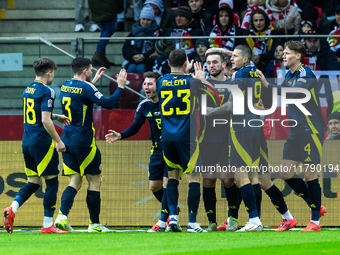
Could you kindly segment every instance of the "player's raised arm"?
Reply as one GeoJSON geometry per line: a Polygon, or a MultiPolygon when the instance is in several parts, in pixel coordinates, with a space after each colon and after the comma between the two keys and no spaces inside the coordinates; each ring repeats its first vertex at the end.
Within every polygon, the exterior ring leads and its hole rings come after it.
{"type": "Polygon", "coordinates": [[[100,80],[106,69],[106,67],[102,67],[97,70],[99,71],[97,71],[95,76],[93,80],[92,81],[92,82],[94,85],[100,80]]]}

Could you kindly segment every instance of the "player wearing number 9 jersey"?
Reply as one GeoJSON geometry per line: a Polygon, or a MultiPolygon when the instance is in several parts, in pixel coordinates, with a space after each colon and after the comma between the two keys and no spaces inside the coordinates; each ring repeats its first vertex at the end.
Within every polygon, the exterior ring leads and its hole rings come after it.
{"type": "Polygon", "coordinates": [[[188,203],[189,217],[188,232],[206,232],[196,222],[196,218],[200,196],[200,174],[192,171],[198,159],[199,151],[196,127],[195,108],[197,108],[197,92],[203,85],[199,80],[193,79],[189,75],[185,75],[190,66],[184,50],[177,49],[171,52],[169,56],[169,64],[171,69],[171,73],[159,78],[157,82],[157,88],[160,102],[162,126],[162,133],[163,153],[165,161],[169,168],[168,173],[169,179],[167,187],[167,197],[170,214],[170,224],[171,231],[176,232],[180,231],[178,223],[178,216],[177,212],[179,179],[183,172],[188,173],[189,185],[188,203]]]}
{"type": "Polygon", "coordinates": [[[92,73],[92,65],[90,60],[86,58],[78,57],[73,60],[71,64],[74,75],[73,79],[65,82],[62,86],[60,96],[63,113],[69,117],[72,124],[66,127],[62,135],[62,139],[65,144],[67,149],[63,156],[64,167],[63,174],[70,177],[70,183],[62,195],[60,212],[55,222],[56,226],[64,230],[74,231],[68,223],[67,216],[73,204],[74,198],[81,186],[83,176],[85,175],[88,182],[88,187],[86,200],[90,216],[90,224],[88,228],[88,232],[105,232],[109,230],[99,223],[100,205],[101,167],[101,154],[95,143],[95,129],[93,121],[93,103],[106,108],[113,108],[123,91],[126,81],[126,72],[124,69],[119,73],[117,82],[118,87],[114,94],[107,98],[102,95],[94,85],[101,77],[106,68],[100,68],[91,83],[92,73]]]}

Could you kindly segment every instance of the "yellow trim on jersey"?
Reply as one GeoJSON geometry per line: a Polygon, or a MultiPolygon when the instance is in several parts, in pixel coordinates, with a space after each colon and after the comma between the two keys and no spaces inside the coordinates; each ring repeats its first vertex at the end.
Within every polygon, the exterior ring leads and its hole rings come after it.
{"type": "Polygon", "coordinates": [[[215,104],[215,107],[217,105],[216,101],[213,95],[212,94],[212,93],[205,89],[201,88],[201,90],[202,90],[208,94],[213,100],[215,104]]]}
{"type": "Polygon", "coordinates": [[[319,106],[317,101],[314,89],[313,87],[310,91],[311,91],[312,95],[317,106],[319,106]]]}
{"type": "Polygon", "coordinates": [[[295,70],[297,71],[304,65],[302,64],[295,70]]]}
{"type": "Polygon", "coordinates": [[[245,163],[250,167],[253,165],[252,159],[248,153],[246,151],[241,145],[237,139],[236,135],[234,130],[232,126],[230,129],[230,132],[233,144],[237,152],[245,163]]]}
{"type": "Polygon", "coordinates": [[[83,105],[83,113],[82,126],[84,126],[85,119],[86,117],[87,105],[83,105]]]}
{"type": "Polygon", "coordinates": [[[318,134],[311,134],[313,140],[317,148],[319,153],[319,156],[321,159],[322,155],[322,145],[320,140],[317,135],[318,134]]]}
{"type": "Polygon", "coordinates": [[[194,169],[196,165],[198,159],[199,153],[199,145],[200,144],[196,143],[196,148],[190,159],[188,163],[187,168],[184,172],[185,173],[191,173],[194,169]]]}
{"type": "Polygon", "coordinates": [[[266,161],[268,164],[269,160],[268,162],[268,156],[267,155],[261,147],[260,150],[260,155],[262,155],[262,156],[266,161]]]}
{"type": "Polygon", "coordinates": [[[54,144],[54,143],[53,140],[48,151],[40,163],[38,164],[37,169],[38,176],[42,176],[41,175],[44,171],[50,162],[52,158],[55,149],[54,144]]]}
{"type": "Polygon", "coordinates": [[[166,157],[163,152],[163,157],[165,161],[165,162],[170,168],[183,170],[181,166],[172,162],[166,158],[166,157]]]}
{"type": "Polygon", "coordinates": [[[25,172],[28,177],[33,176],[37,176],[37,173],[30,169],[26,167],[25,168],[25,172]]]}
{"type": "Polygon", "coordinates": [[[260,157],[258,157],[252,164],[253,167],[259,167],[260,157]]]}
{"type": "Polygon", "coordinates": [[[92,123],[93,137],[92,143],[91,143],[90,147],[95,147],[96,146],[95,141],[95,130],[93,122],[92,123]]]}
{"type": "Polygon", "coordinates": [[[307,122],[313,133],[314,134],[319,134],[319,133],[312,123],[307,115],[305,115],[307,122]]]}
{"type": "MultiPolygon", "coordinates": [[[[206,116],[204,116],[204,122],[203,120],[204,124],[204,128],[202,130],[201,134],[198,139],[198,142],[201,143],[204,138],[206,129],[206,116]]],[[[196,140],[197,142],[197,139],[196,140]]]]}
{"type": "Polygon", "coordinates": [[[68,176],[69,175],[78,174],[78,173],[70,168],[66,165],[65,164],[64,162],[63,164],[64,174],[68,176]]]}
{"type": "Polygon", "coordinates": [[[340,111],[340,90],[339,90],[337,91],[336,91],[332,93],[333,99],[333,108],[331,113],[338,111],[340,111]]]}
{"type": "Polygon", "coordinates": [[[87,157],[84,160],[80,166],[80,173],[82,177],[84,174],[84,172],[86,168],[93,160],[96,154],[97,147],[95,145],[91,150],[87,157]]]}

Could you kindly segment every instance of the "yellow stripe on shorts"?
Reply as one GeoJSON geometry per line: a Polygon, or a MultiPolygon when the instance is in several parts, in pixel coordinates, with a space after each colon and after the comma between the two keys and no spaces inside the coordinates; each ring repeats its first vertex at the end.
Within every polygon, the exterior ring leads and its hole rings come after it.
{"type": "Polygon", "coordinates": [[[311,134],[312,137],[315,144],[317,148],[319,153],[319,156],[321,159],[322,155],[322,146],[321,142],[318,137],[317,134],[311,134]]]}
{"type": "Polygon", "coordinates": [[[54,144],[54,143],[53,140],[48,151],[45,156],[42,160],[37,167],[38,176],[42,176],[41,175],[44,171],[50,162],[52,158],[55,149],[54,144]]]}
{"type": "Polygon", "coordinates": [[[84,172],[86,168],[93,160],[96,154],[97,147],[95,145],[91,150],[89,154],[85,159],[80,166],[80,173],[82,177],[84,174],[84,172]]]}
{"type": "Polygon", "coordinates": [[[252,159],[248,153],[246,151],[241,145],[238,141],[234,130],[231,126],[231,128],[230,132],[233,144],[237,152],[245,163],[246,163],[247,166],[251,167],[253,164],[252,159]]]}
{"type": "Polygon", "coordinates": [[[188,163],[187,168],[184,172],[187,173],[191,173],[194,169],[196,165],[199,154],[199,147],[198,143],[196,143],[196,147],[194,152],[191,157],[188,163]]]}

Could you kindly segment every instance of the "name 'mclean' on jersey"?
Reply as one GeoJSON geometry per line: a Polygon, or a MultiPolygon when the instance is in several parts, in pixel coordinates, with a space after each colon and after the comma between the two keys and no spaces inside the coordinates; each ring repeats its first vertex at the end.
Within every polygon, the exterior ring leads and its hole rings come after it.
{"type": "Polygon", "coordinates": [[[52,141],[51,137],[45,129],[42,123],[42,111],[52,112],[54,104],[55,96],[54,90],[49,87],[41,82],[36,80],[28,86],[23,93],[23,100],[24,106],[23,110],[24,122],[24,132],[22,142],[22,146],[42,146],[51,145],[52,141]]]}
{"type": "Polygon", "coordinates": [[[71,121],[71,125],[65,126],[61,139],[66,146],[85,147],[91,147],[95,146],[95,129],[93,121],[93,103],[100,105],[105,98],[92,83],[76,79],[72,79],[65,82],[61,87],[61,91],[60,95],[63,114],[69,117],[71,121]]]}

